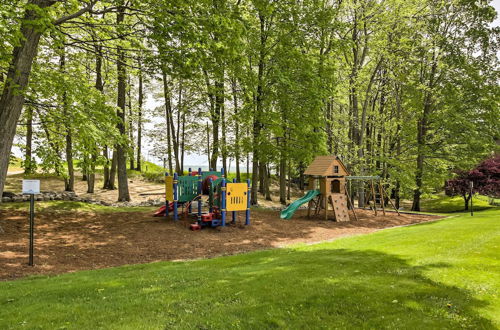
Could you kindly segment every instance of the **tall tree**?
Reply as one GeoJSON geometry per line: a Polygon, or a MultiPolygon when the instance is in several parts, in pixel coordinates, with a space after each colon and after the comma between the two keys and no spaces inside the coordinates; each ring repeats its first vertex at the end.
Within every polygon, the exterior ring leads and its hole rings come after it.
{"type": "MultiPolygon", "coordinates": [[[[20,30],[20,36],[13,51],[7,75],[0,100],[0,134],[3,138],[0,141],[0,195],[3,193],[11,149],[16,129],[17,122],[20,116],[24,102],[24,92],[28,84],[30,74],[33,61],[36,55],[40,38],[47,27],[45,20],[47,9],[59,2],[52,0],[30,0],[26,5],[23,18],[21,19],[20,30]]],[[[71,19],[78,17],[91,10],[96,2],[90,1],[81,9],[71,14],[59,18],[52,22],[53,25],[59,25],[71,19]]]]}
{"type": "MultiPolygon", "coordinates": [[[[130,201],[130,196],[128,186],[126,158],[126,146],[125,141],[127,141],[126,137],[125,126],[126,96],[126,63],[125,52],[120,42],[117,46],[117,53],[118,57],[117,62],[117,73],[118,77],[117,90],[117,115],[119,119],[117,127],[123,139],[115,145],[118,180],[118,201],[130,201]]],[[[116,21],[118,29],[124,23],[126,9],[122,2],[118,8],[116,21]]]]}

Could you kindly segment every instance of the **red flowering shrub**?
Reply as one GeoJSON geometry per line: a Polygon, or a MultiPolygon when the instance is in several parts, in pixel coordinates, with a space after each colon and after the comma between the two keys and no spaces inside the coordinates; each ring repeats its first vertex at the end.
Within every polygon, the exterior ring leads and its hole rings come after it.
{"type": "Polygon", "coordinates": [[[446,181],[445,191],[448,196],[453,196],[460,195],[464,198],[465,210],[468,210],[468,205],[471,197],[470,182],[473,182],[473,188],[472,193],[478,193],[492,197],[500,197],[500,155],[496,155],[483,161],[475,168],[469,171],[459,170],[455,172],[457,176],[453,179],[446,181]]]}

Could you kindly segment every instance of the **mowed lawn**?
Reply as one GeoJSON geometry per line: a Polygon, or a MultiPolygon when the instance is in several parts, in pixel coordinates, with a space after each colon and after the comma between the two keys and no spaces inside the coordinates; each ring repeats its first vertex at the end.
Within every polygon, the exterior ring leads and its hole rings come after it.
{"type": "MultiPolygon", "coordinates": [[[[189,262],[166,262],[82,272],[45,278],[41,277],[0,283],[0,328],[92,329],[101,328],[129,329],[170,328],[194,329],[243,328],[348,328],[451,329],[462,328],[485,329],[500,328],[500,208],[477,212],[474,217],[463,213],[435,222],[385,230],[372,234],[341,239],[333,242],[189,262]]],[[[172,242],[165,242],[165,249],[176,248],[172,242]]]]}

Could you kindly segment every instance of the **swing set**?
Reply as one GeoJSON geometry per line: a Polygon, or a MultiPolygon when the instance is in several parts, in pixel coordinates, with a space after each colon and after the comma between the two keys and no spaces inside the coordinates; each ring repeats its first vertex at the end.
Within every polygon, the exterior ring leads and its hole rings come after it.
{"type": "MultiPolygon", "coordinates": [[[[349,198],[351,195],[349,192],[352,192],[352,183],[355,182],[361,183],[364,188],[367,184],[369,188],[367,196],[365,200],[365,205],[361,205],[359,195],[358,198],[358,207],[363,208],[367,205],[373,210],[375,215],[377,215],[377,204],[379,204],[384,216],[386,215],[386,200],[399,215],[401,214],[390,198],[386,191],[381,176],[346,176],[349,186],[348,193],[349,198]]],[[[351,209],[354,209],[353,198],[348,199],[351,209]]]]}

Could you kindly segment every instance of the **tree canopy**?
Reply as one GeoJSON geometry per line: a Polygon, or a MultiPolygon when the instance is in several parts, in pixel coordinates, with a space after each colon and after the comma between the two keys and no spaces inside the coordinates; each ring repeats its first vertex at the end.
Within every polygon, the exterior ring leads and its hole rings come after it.
{"type": "Polygon", "coordinates": [[[114,189],[118,178],[119,200],[129,200],[126,167],[140,169],[145,138],[153,141],[152,152],[158,160],[166,159],[168,172],[184,172],[186,155],[191,152],[204,152],[210,167],[235,165],[238,179],[243,171],[252,173],[252,202],[256,203],[259,192],[270,199],[269,180],[272,173],[279,177],[281,202],[286,203],[287,184],[296,178],[303,188],[303,171],[316,155],[333,154],[340,156],[354,175],[382,175],[398,201],[404,197],[413,199],[413,210],[419,210],[421,194],[439,190],[457,169],[469,168],[499,151],[500,127],[498,47],[500,29],[491,25],[497,14],[489,1],[458,0],[442,1],[420,0],[346,0],[342,1],[210,0],[192,1],[113,0],[97,1],[18,0],[0,2],[0,85],[2,92],[0,103],[0,194],[4,186],[14,136],[25,156],[24,167],[27,174],[39,168],[65,177],[67,190],[72,190],[76,169],[88,177],[88,191],[93,192],[96,167],[104,168],[105,188],[114,189]],[[153,98],[159,106],[155,109],[145,108],[145,99],[153,98]]]}

